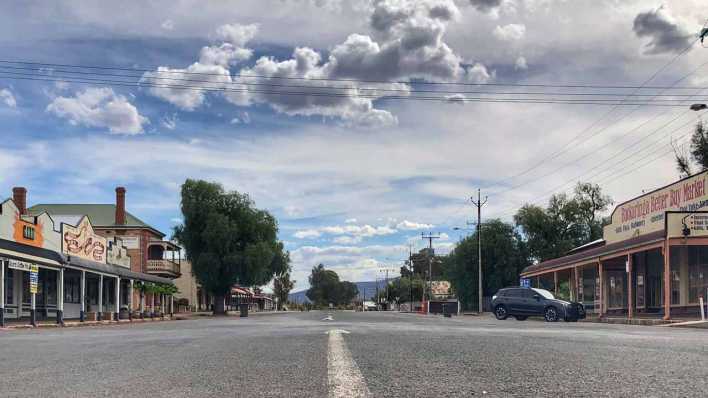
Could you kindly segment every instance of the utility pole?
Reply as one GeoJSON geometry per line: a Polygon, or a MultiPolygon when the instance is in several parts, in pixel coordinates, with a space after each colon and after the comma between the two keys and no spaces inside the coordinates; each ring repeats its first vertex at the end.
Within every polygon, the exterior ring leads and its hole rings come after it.
{"type": "Polygon", "coordinates": [[[421,235],[422,239],[429,241],[428,270],[428,302],[431,298],[432,276],[432,260],[434,253],[433,247],[432,243],[434,239],[440,238],[440,236],[429,233],[426,236],[423,232],[421,235]]]}
{"type": "Polygon", "coordinates": [[[477,223],[478,245],[478,312],[481,314],[483,311],[483,290],[482,260],[481,237],[481,208],[487,203],[487,199],[486,195],[484,201],[481,200],[481,191],[482,190],[478,189],[478,194],[476,202],[473,197],[470,198],[471,202],[477,207],[477,223]]]}

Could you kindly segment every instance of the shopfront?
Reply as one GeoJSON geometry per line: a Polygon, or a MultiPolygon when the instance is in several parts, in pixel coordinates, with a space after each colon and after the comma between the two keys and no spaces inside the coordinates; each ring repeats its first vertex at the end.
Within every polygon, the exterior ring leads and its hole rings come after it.
{"type": "Polygon", "coordinates": [[[522,272],[521,277],[530,279],[533,285],[555,292],[557,296],[569,298],[583,303],[587,311],[602,316],[660,316],[667,320],[673,317],[698,317],[701,298],[708,299],[708,195],[705,188],[708,181],[708,172],[702,172],[618,205],[612,213],[611,223],[604,228],[603,239],[574,250],[563,257],[542,262],[528,267],[522,272]],[[570,287],[566,294],[566,286],[570,287]]]}

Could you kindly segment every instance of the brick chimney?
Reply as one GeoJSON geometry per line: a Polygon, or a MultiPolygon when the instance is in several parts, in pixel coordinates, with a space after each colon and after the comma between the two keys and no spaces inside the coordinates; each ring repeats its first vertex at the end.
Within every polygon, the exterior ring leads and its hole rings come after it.
{"type": "Polygon", "coordinates": [[[27,214],[26,200],[27,192],[26,188],[22,187],[14,187],[12,191],[13,191],[13,200],[16,206],[18,207],[20,215],[24,215],[27,214]]]}
{"type": "Polygon", "coordinates": [[[123,187],[116,187],[116,201],[115,220],[115,224],[120,225],[124,225],[126,222],[125,201],[125,197],[126,189],[123,187]]]}

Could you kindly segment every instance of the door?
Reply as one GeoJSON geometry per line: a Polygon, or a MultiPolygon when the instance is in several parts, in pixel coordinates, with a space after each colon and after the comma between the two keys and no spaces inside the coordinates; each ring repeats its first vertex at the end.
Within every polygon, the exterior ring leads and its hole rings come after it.
{"type": "Polygon", "coordinates": [[[543,314],[544,306],[544,299],[536,292],[530,289],[525,289],[523,293],[525,300],[526,305],[525,308],[525,313],[530,314],[543,314]]]}
{"type": "Polygon", "coordinates": [[[524,309],[526,305],[525,300],[522,294],[524,289],[510,289],[505,292],[504,301],[507,307],[509,313],[515,314],[519,314],[524,313],[524,309]]]}

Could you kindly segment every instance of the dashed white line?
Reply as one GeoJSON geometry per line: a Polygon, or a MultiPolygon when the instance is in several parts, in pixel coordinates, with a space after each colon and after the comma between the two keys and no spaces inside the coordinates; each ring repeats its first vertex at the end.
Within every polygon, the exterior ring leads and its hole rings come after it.
{"type": "Polygon", "coordinates": [[[347,347],[342,335],[350,332],[336,329],[328,331],[329,338],[328,345],[328,389],[330,398],[351,397],[351,398],[368,397],[372,396],[358,367],[347,347]]]}

